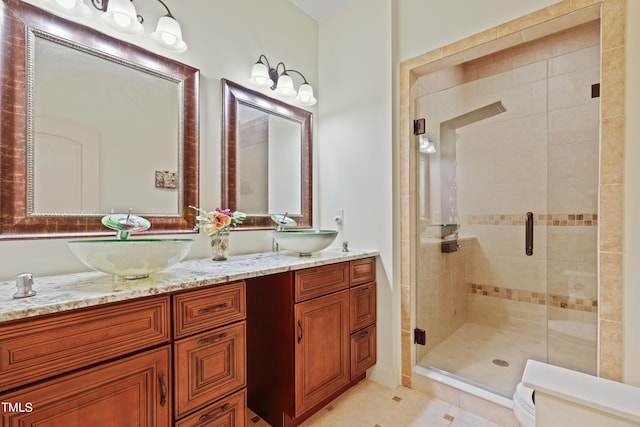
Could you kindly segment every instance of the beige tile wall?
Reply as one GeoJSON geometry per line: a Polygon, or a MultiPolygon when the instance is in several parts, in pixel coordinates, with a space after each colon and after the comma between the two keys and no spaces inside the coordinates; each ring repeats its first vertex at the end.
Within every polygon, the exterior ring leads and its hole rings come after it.
{"type": "MultiPolygon", "coordinates": [[[[600,159],[600,194],[597,226],[600,232],[599,280],[600,284],[599,350],[599,375],[617,380],[621,379],[622,323],[620,318],[622,285],[621,269],[622,251],[622,213],[623,107],[621,101],[624,88],[624,28],[625,0],[565,0],[539,11],[404,62],[400,66],[400,156],[401,168],[400,179],[402,220],[401,237],[402,343],[402,364],[403,384],[410,386],[414,360],[411,330],[415,324],[414,302],[416,297],[415,283],[417,267],[415,260],[418,243],[414,237],[417,225],[414,213],[416,208],[415,191],[416,160],[409,131],[411,118],[414,117],[413,104],[421,86],[431,85],[430,89],[451,87],[464,82],[470,73],[494,73],[508,61],[495,61],[476,67],[476,71],[461,70],[453,75],[441,72],[446,68],[481,58],[489,54],[503,51],[514,46],[525,48],[525,42],[553,33],[576,27],[601,17],[602,26],[601,135],[603,153],[600,159]],[[428,74],[434,76],[428,83],[422,82],[418,85],[419,77],[428,74]]],[[[521,58],[525,61],[534,62],[523,53],[521,58]]]]}

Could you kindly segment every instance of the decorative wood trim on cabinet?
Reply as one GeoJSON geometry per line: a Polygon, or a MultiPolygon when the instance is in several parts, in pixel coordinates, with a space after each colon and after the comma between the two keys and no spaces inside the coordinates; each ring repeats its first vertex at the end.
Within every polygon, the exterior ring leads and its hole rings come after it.
{"type": "Polygon", "coordinates": [[[170,301],[168,295],[129,302],[108,305],[56,315],[49,315],[16,323],[0,324],[0,391],[5,390],[121,356],[170,341],[170,327],[169,323],[170,301]]]}
{"type": "Polygon", "coordinates": [[[351,378],[354,378],[362,374],[370,367],[376,363],[376,325],[374,324],[351,335],[351,378]]]}
{"type": "Polygon", "coordinates": [[[196,333],[211,329],[246,318],[246,298],[245,282],[237,282],[200,290],[186,292],[174,295],[174,333],[176,339],[196,333]]]}
{"type": "Polygon", "coordinates": [[[175,423],[175,427],[204,427],[208,426],[223,427],[244,427],[247,425],[246,418],[246,390],[242,389],[234,394],[229,396],[190,415],[175,423]]]}
{"type": "Polygon", "coordinates": [[[350,296],[350,332],[354,332],[375,322],[376,320],[376,282],[368,282],[370,283],[351,288],[349,292],[350,296]]]}
{"type": "Polygon", "coordinates": [[[246,386],[246,354],[245,347],[246,327],[244,321],[175,341],[174,346],[175,404],[176,418],[179,418],[216,400],[228,394],[246,386]]]}
{"type": "Polygon", "coordinates": [[[13,402],[31,405],[32,411],[16,412],[3,411],[0,418],[2,426],[81,426],[102,427],[125,426],[148,427],[167,427],[171,425],[171,403],[170,345],[162,347],[59,377],[21,389],[0,396],[1,402],[13,402]]]}
{"type": "Polygon", "coordinates": [[[351,286],[353,286],[369,282],[374,281],[376,276],[376,259],[372,257],[351,261],[350,262],[350,282],[351,286]]]}
{"type": "Polygon", "coordinates": [[[333,264],[301,270],[295,272],[295,302],[301,302],[307,300],[333,292],[349,288],[349,262],[343,263],[333,264]]]}
{"type": "Polygon", "coordinates": [[[329,395],[348,384],[350,379],[349,366],[349,293],[345,290],[295,305],[296,344],[295,349],[295,415],[299,416],[320,402],[329,395]]]}
{"type": "Polygon", "coordinates": [[[375,257],[360,260],[307,268],[291,272],[247,279],[247,319],[248,377],[247,396],[248,406],[273,427],[293,427],[299,425],[331,401],[366,377],[366,369],[375,363],[375,330],[376,306],[375,257]],[[349,287],[353,279],[360,286],[349,287]]]}

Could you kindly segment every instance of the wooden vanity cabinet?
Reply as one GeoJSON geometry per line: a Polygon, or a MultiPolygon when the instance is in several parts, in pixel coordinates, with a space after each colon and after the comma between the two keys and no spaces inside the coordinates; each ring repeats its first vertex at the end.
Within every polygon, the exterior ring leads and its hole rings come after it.
{"type": "Polygon", "coordinates": [[[15,405],[2,411],[2,426],[30,426],[49,427],[87,425],[99,427],[126,426],[154,427],[170,426],[172,420],[170,327],[169,323],[170,301],[168,295],[96,307],[0,324],[0,386],[5,392],[0,395],[0,401],[15,405]]]}
{"type": "Polygon", "coordinates": [[[248,406],[272,426],[296,426],[366,376],[366,369],[375,363],[375,258],[332,264],[256,278],[247,279],[247,344],[248,406]],[[364,344],[365,330],[370,334],[364,344]]]}
{"type": "Polygon", "coordinates": [[[174,397],[176,425],[183,426],[196,425],[200,426],[211,425],[245,426],[246,397],[245,393],[246,381],[246,319],[245,282],[236,282],[215,287],[188,291],[173,296],[174,310],[174,335],[176,339],[173,344],[175,385],[174,397]]]}
{"type": "Polygon", "coordinates": [[[367,369],[376,363],[376,303],[375,258],[368,258],[361,260],[351,261],[351,287],[349,291],[350,297],[350,368],[351,378],[356,378],[365,373],[367,369]]]}
{"type": "Polygon", "coordinates": [[[30,426],[47,427],[72,426],[111,427],[119,426],[166,427],[171,426],[171,403],[170,346],[166,345],[162,347],[83,370],[4,394],[0,397],[1,401],[21,406],[17,411],[2,411],[2,427],[30,426]]]}

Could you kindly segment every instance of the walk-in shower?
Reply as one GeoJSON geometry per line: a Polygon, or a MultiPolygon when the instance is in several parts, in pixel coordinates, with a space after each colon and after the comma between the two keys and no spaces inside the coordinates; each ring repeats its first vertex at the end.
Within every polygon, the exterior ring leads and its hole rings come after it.
{"type": "Polygon", "coordinates": [[[416,327],[426,333],[426,342],[415,346],[417,364],[509,398],[513,394],[527,359],[534,359],[593,374],[596,370],[598,170],[599,160],[599,101],[596,90],[600,77],[599,22],[579,26],[572,34],[560,34],[419,78],[415,110],[417,118],[426,118],[425,135],[416,137],[419,149],[416,178],[417,200],[416,327]],[[455,249],[444,251],[443,241],[457,239],[455,249]]]}

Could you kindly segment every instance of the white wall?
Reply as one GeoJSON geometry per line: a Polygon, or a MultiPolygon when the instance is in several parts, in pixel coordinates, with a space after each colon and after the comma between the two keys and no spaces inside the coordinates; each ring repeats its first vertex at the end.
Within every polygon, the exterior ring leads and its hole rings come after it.
{"type": "Polygon", "coordinates": [[[625,230],[624,243],[624,283],[625,293],[623,300],[625,304],[623,324],[625,325],[624,338],[625,345],[623,381],[640,387],[640,366],[637,362],[640,358],[640,335],[638,331],[640,323],[640,262],[640,243],[638,238],[640,234],[640,198],[637,193],[640,186],[640,170],[638,163],[640,156],[640,101],[640,83],[637,78],[640,74],[640,28],[637,24],[640,20],[640,2],[633,0],[627,0],[626,41],[626,49],[625,138],[625,191],[624,198],[625,202],[624,221],[625,230]]]}
{"type": "Polygon", "coordinates": [[[398,221],[392,197],[393,174],[392,89],[392,0],[354,0],[338,12],[321,21],[319,27],[320,92],[319,127],[319,184],[320,226],[327,228],[337,227],[333,220],[337,209],[344,209],[344,224],[339,227],[338,242],[347,241],[351,247],[377,249],[382,254],[378,261],[377,364],[370,376],[374,379],[391,387],[399,384],[400,330],[399,282],[393,280],[393,220],[398,221]]]}
{"type": "MultiPolygon", "coordinates": [[[[221,188],[221,102],[220,78],[226,78],[247,86],[251,67],[260,54],[265,54],[274,64],[282,60],[288,67],[300,70],[314,87],[318,88],[318,62],[317,55],[318,25],[286,0],[257,1],[253,0],[191,0],[187,1],[167,0],[167,4],[182,26],[184,38],[189,48],[184,54],[167,54],[155,45],[148,36],[160,15],[165,13],[161,5],[155,2],[136,2],[137,11],[145,17],[145,34],[141,36],[116,36],[200,69],[200,205],[207,210],[220,206],[221,188]]],[[[76,260],[67,247],[65,239],[0,241],[0,280],[13,280],[15,275],[28,270],[38,276],[84,271],[86,267],[76,260]]],[[[232,233],[230,244],[232,254],[272,250],[269,232],[247,232],[232,233]]],[[[189,258],[201,258],[209,256],[206,236],[190,235],[198,238],[189,258]]],[[[98,12],[92,9],[92,15],[81,22],[105,32],[111,31],[98,18],[98,12]]],[[[38,0],[26,0],[30,3],[42,7],[38,0]]],[[[311,112],[317,113],[316,107],[310,107],[311,112]]]]}

